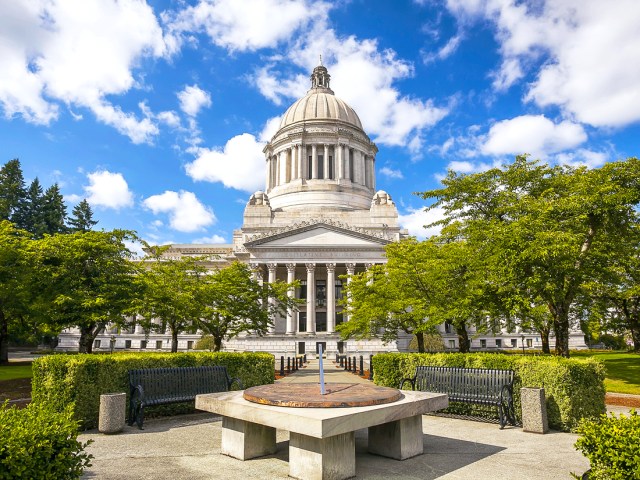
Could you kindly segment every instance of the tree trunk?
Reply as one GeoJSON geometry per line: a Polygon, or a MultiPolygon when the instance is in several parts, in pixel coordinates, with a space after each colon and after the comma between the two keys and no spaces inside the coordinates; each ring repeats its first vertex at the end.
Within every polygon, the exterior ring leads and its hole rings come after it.
{"type": "Polygon", "coordinates": [[[86,327],[80,327],[79,353],[88,353],[88,354],[92,353],[93,343],[95,336],[93,332],[93,327],[90,328],[86,327]]]}
{"type": "Polygon", "coordinates": [[[0,308],[0,364],[8,363],[8,321],[3,312],[0,308]]]}
{"type": "Polygon", "coordinates": [[[469,353],[470,349],[470,342],[469,338],[468,333],[464,325],[460,327],[456,326],[456,332],[458,336],[459,344],[459,353],[469,353]]]}
{"type": "Polygon", "coordinates": [[[176,329],[171,329],[172,342],[171,345],[171,353],[177,353],[178,349],[178,330],[176,329]]]}
{"type": "Polygon", "coordinates": [[[419,353],[425,353],[425,340],[424,335],[425,334],[421,333],[416,334],[416,335],[418,350],[419,353]]]}
{"type": "Polygon", "coordinates": [[[221,347],[223,339],[223,337],[221,336],[212,335],[214,342],[214,347],[213,351],[217,352],[221,351],[221,347]]]}
{"type": "Polygon", "coordinates": [[[553,323],[556,341],[555,351],[556,355],[569,358],[569,309],[564,306],[566,305],[560,305],[554,308],[550,306],[550,310],[553,318],[553,323]]]}
{"type": "Polygon", "coordinates": [[[545,354],[550,354],[550,346],[549,341],[550,329],[547,327],[542,327],[538,329],[538,333],[539,333],[541,337],[542,349],[542,353],[545,354]]]}

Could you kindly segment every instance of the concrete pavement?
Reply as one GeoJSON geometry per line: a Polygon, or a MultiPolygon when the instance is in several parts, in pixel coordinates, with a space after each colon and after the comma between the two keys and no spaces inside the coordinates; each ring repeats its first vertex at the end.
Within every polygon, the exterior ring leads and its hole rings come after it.
{"type": "MultiPolygon", "coordinates": [[[[509,427],[501,430],[494,424],[440,417],[423,416],[424,454],[404,461],[398,461],[369,454],[367,450],[367,429],[356,432],[356,479],[384,479],[389,478],[416,479],[570,479],[570,472],[581,474],[588,469],[588,461],[573,448],[577,435],[555,432],[544,435],[525,433],[519,428],[509,427]]],[[[121,434],[106,436],[94,430],[80,435],[80,441],[94,440],[87,450],[94,455],[93,466],[86,470],[84,479],[234,479],[288,479],[288,431],[277,431],[278,452],[274,455],[243,462],[220,454],[221,419],[208,413],[145,420],[145,430],[140,431],[135,427],[126,427],[121,434]]],[[[328,383],[351,383],[368,381],[337,368],[330,361],[325,368],[325,378],[328,383]]],[[[277,382],[318,382],[317,361],[311,361],[307,367],[277,382]]]]}

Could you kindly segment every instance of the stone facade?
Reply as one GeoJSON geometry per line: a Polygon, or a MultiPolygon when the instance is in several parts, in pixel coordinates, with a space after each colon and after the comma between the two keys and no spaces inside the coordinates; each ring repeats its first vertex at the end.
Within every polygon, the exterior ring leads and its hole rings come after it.
{"type": "MultiPolygon", "coordinates": [[[[397,209],[390,195],[382,190],[376,191],[375,167],[377,148],[364,131],[358,115],[330,89],[330,74],[321,64],[311,74],[311,88],[304,97],[293,104],[283,115],[279,129],[265,147],[265,189],[251,195],[245,207],[242,227],[235,231],[231,245],[173,245],[164,255],[168,257],[209,256],[208,263],[212,268],[237,260],[251,265],[259,281],[300,281],[301,287],[289,294],[305,301],[298,311],[291,310],[283,317],[274,319],[274,326],[267,336],[244,335],[224,343],[225,350],[266,351],[279,355],[298,353],[315,353],[320,343],[327,354],[344,353],[365,354],[383,351],[407,351],[411,338],[402,334],[396,342],[384,344],[378,339],[342,342],[334,329],[340,322],[347,321],[339,304],[343,285],[350,275],[364,271],[372,265],[385,262],[384,246],[408,236],[407,231],[399,227],[397,209]]],[[[170,347],[169,335],[145,332],[137,328],[125,333],[106,332],[97,338],[97,348],[104,349],[114,348],[151,349],[166,349],[170,347]]],[[[69,331],[61,334],[59,347],[65,349],[77,344],[77,333],[69,331]]],[[[179,349],[191,349],[200,335],[180,336],[179,349]]],[[[443,327],[446,348],[457,349],[457,344],[443,327]]],[[[513,339],[504,339],[504,347],[511,347],[513,339]]]]}

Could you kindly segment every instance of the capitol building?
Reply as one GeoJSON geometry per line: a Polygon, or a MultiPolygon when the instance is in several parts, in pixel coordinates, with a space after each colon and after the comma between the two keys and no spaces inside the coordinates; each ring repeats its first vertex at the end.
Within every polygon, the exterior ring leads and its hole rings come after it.
{"type": "MultiPolygon", "coordinates": [[[[252,194],[245,207],[242,227],[234,232],[232,244],[174,244],[165,253],[166,257],[206,256],[211,268],[224,266],[234,261],[248,262],[260,282],[298,281],[300,286],[289,294],[302,300],[300,306],[275,319],[273,326],[265,336],[245,334],[225,342],[222,347],[228,351],[267,351],[277,356],[316,352],[320,346],[330,355],[337,353],[368,353],[408,350],[411,336],[402,333],[395,342],[384,344],[377,338],[366,340],[342,340],[335,327],[348,319],[339,305],[343,286],[350,275],[364,271],[374,264],[385,263],[384,246],[407,237],[409,233],[398,225],[398,210],[389,194],[376,188],[375,168],[377,148],[366,133],[356,112],[332,92],[328,70],[320,65],[313,70],[310,88],[305,96],[291,105],[282,116],[278,130],[264,148],[266,167],[265,189],[252,194]]],[[[170,333],[157,331],[145,332],[140,325],[128,331],[109,329],[97,337],[94,346],[95,350],[116,349],[169,350],[170,333]]],[[[472,340],[473,349],[508,349],[521,347],[540,348],[539,334],[505,333],[505,338],[488,335],[472,340]]],[[[77,350],[78,332],[70,328],[59,336],[59,349],[77,350]]],[[[182,334],[179,338],[179,351],[192,349],[201,334],[182,334]]],[[[448,349],[457,350],[457,336],[443,325],[444,346],[448,349]]]]}

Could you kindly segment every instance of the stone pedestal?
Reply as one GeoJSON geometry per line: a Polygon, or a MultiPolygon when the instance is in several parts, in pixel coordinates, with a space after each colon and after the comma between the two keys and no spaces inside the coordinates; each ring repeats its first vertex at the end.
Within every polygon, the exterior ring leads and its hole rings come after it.
{"type": "Polygon", "coordinates": [[[305,480],[340,480],[354,477],[356,473],[355,454],[355,432],[350,432],[324,438],[316,438],[291,432],[289,450],[289,476],[305,480]]]}
{"type": "Polygon", "coordinates": [[[99,418],[99,432],[106,434],[111,434],[121,432],[125,425],[126,403],[126,393],[111,393],[109,394],[104,394],[100,396],[99,418]]]}
{"type": "Polygon", "coordinates": [[[423,443],[422,420],[421,414],[380,425],[369,427],[368,432],[368,452],[398,460],[402,460],[423,454],[423,443]]]}
{"type": "Polygon", "coordinates": [[[548,430],[548,423],[545,399],[545,395],[544,388],[521,388],[521,397],[522,417],[523,431],[528,432],[545,434],[548,430]]]}
{"type": "Polygon", "coordinates": [[[221,453],[242,460],[246,460],[258,457],[272,454],[276,452],[276,429],[262,425],[225,416],[222,420],[222,432],[221,453]]]}

